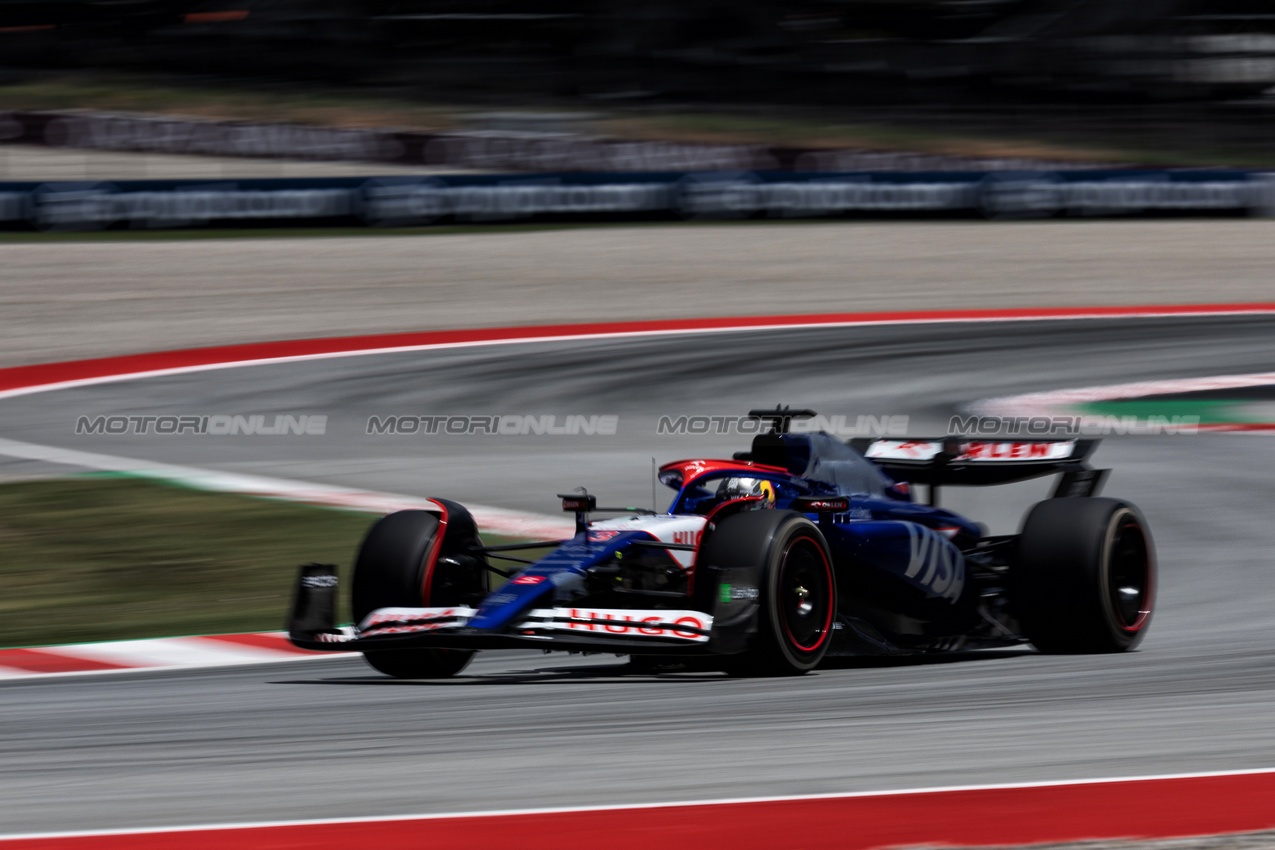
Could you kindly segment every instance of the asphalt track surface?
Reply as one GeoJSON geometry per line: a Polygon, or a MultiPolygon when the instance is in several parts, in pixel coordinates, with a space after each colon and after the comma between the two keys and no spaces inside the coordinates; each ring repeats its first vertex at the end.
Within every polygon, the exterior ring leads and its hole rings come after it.
{"type": "MultiPolygon", "coordinates": [[[[1121,656],[1047,658],[1026,649],[890,662],[838,662],[797,680],[733,680],[710,674],[625,676],[614,657],[491,653],[449,683],[398,682],[375,675],[356,658],[269,666],[17,681],[0,685],[0,823],[13,832],[711,799],[1262,768],[1275,765],[1275,575],[1269,506],[1275,455],[1267,438],[1249,436],[1177,436],[1110,438],[1095,460],[1115,469],[1106,491],[1141,506],[1159,545],[1162,581],[1157,615],[1141,651],[1121,656]]],[[[737,436],[656,436],[659,415],[729,414],[782,401],[844,416],[908,414],[913,434],[943,427],[952,410],[981,397],[1072,386],[1271,370],[1275,365],[1275,317],[1077,321],[796,330],[532,344],[276,364],[90,387],[0,401],[5,437],[83,450],[547,511],[563,488],[587,484],[607,502],[648,503],[650,458],[725,455],[747,441],[737,436]],[[331,425],[321,438],[75,437],[78,415],[326,413],[331,425]],[[367,436],[368,415],[425,414],[615,414],[621,423],[614,437],[367,436]]],[[[962,495],[947,503],[1010,531],[1033,494],[1025,486],[962,495]]]]}

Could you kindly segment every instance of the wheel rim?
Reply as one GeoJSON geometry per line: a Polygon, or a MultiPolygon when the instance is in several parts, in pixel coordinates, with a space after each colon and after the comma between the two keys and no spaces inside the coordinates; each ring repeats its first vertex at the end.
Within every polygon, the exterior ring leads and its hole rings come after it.
{"type": "Polygon", "coordinates": [[[1117,624],[1123,631],[1139,631],[1150,617],[1153,588],[1153,577],[1149,550],[1145,536],[1139,524],[1130,517],[1118,524],[1112,544],[1108,576],[1108,600],[1117,624]]]}
{"type": "Polygon", "coordinates": [[[789,645],[799,652],[812,653],[819,650],[830,634],[833,612],[831,567],[820,545],[809,537],[798,537],[791,542],[784,553],[778,584],[780,616],[789,645]]]}

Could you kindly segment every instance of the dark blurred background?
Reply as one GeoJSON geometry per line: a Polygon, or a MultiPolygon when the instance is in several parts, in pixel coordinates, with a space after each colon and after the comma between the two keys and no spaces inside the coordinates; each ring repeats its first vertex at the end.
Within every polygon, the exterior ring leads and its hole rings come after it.
{"type": "Polygon", "coordinates": [[[39,73],[98,70],[317,88],[373,88],[436,103],[571,104],[621,110],[686,103],[726,110],[767,106],[883,116],[905,124],[947,128],[957,125],[994,136],[1034,129],[1052,134],[1119,134],[1136,124],[1141,146],[1163,137],[1267,150],[1275,73],[1275,1],[1258,0],[365,0],[0,0],[0,80],[23,80],[39,73]]]}
{"type": "Polygon", "coordinates": [[[1261,0],[363,0],[0,0],[0,54],[8,67],[157,69],[323,81],[450,87],[459,92],[497,91],[623,99],[665,97],[848,103],[979,99],[1029,90],[1038,96],[1088,95],[1154,100],[1245,97],[1275,85],[1275,2],[1261,0]]]}

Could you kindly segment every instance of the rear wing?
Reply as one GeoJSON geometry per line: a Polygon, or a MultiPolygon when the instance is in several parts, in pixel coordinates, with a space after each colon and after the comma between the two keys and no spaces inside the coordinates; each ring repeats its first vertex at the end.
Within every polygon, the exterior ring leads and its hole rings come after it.
{"type": "Polygon", "coordinates": [[[1085,462],[1100,441],[1093,439],[1036,440],[1027,439],[997,440],[948,437],[928,439],[879,439],[863,438],[850,441],[850,445],[894,480],[930,486],[931,504],[937,504],[937,489],[943,485],[966,486],[986,486],[1012,483],[1055,474],[1062,474],[1053,493],[1054,498],[1070,496],[1094,496],[1099,492],[1109,470],[1093,469],[1085,462]]]}

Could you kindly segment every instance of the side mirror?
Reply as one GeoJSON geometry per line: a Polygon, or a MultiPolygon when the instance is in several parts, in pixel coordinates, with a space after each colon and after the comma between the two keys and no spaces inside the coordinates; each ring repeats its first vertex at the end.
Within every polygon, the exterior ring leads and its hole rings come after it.
{"type": "Polygon", "coordinates": [[[913,501],[911,489],[909,482],[904,481],[902,482],[895,482],[886,488],[886,493],[887,497],[900,501],[909,502],[913,501]]]}

